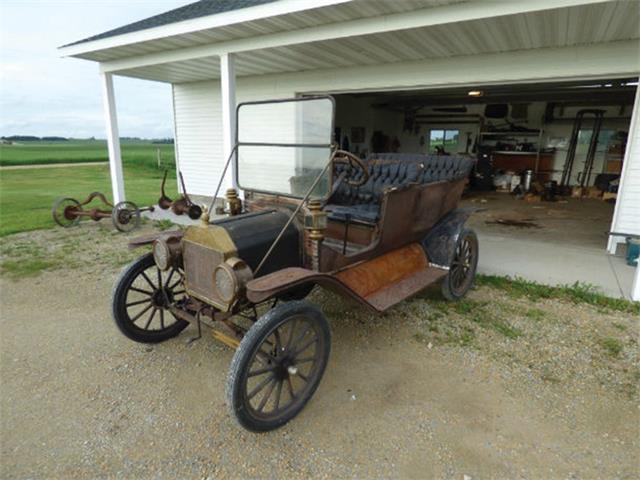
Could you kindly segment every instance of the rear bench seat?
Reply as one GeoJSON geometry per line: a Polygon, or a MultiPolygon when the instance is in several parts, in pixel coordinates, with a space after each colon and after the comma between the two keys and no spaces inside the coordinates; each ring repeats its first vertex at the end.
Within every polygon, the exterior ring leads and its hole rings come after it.
{"type": "MultiPolygon", "coordinates": [[[[366,160],[370,177],[365,184],[359,187],[352,187],[345,181],[341,182],[337,189],[330,198],[325,210],[329,213],[329,219],[343,221],[349,216],[350,220],[368,223],[376,223],[379,219],[381,203],[385,188],[395,187],[399,188],[414,183],[425,184],[442,181],[452,181],[464,178],[468,175],[473,164],[473,160],[467,157],[459,156],[446,156],[414,154],[383,153],[385,154],[371,154],[366,160]]],[[[339,163],[336,167],[336,177],[347,167],[339,163]]]]}

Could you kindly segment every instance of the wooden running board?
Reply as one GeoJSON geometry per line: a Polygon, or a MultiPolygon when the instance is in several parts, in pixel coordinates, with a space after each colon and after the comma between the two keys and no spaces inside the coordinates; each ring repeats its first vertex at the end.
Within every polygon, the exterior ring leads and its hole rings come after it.
{"type": "Polygon", "coordinates": [[[382,312],[405,299],[419,292],[429,285],[437,281],[447,274],[445,270],[433,267],[429,267],[423,270],[401,280],[379,290],[364,298],[370,304],[378,311],[382,312]]]}

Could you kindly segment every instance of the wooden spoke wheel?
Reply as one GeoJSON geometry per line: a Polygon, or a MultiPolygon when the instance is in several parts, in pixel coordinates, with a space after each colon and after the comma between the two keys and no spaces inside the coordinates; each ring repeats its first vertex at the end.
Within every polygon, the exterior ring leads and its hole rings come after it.
{"type": "Polygon", "coordinates": [[[52,217],[57,224],[63,227],[70,227],[78,224],[80,220],[78,213],[82,211],[82,207],[78,201],[72,198],[58,198],[54,203],[52,207],[52,217]]]}
{"type": "Polygon", "coordinates": [[[125,268],[116,283],[112,301],[112,311],[115,323],[123,334],[134,341],[144,343],[158,343],[178,335],[189,323],[174,316],[169,309],[170,305],[184,297],[183,274],[180,268],[172,268],[165,272],[161,271],[155,264],[152,253],[148,253],[140,257],[125,268]]]}
{"type": "Polygon", "coordinates": [[[330,352],[330,330],[327,320],[318,308],[305,301],[295,301],[277,306],[259,319],[247,332],[233,358],[227,382],[227,402],[233,414],[242,427],[252,431],[268,431],[280,427],[296,416],[304,407],[317,388],[324,372],[330,352]]]}
{"type": "Polygon", "coordinates": [[[479,250],[478,241],[477,237],[474,231],[469,229],[465,229],[461,231],[456,244],[454,256],[449,272],[443,281],[442,286],[442,294],[449,300],[458,300],[464,297],[473,286],[477,267],[479,250]]]}

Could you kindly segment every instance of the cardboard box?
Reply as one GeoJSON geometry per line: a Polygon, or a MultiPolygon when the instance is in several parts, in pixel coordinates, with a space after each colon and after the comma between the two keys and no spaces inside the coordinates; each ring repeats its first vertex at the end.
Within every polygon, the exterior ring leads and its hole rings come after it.
{"type": "Polygon", "coordinates": [[[603,192],[597,187],[594,186],[586,188],[585,196],[589,198],[601,198],[603,192]]]}
{"type": "Polygon", "coordinates": [[[582,198],[583,194],[583,190],[582,187],[572,187],[571,190],[571,197],[574,198],[582,198]]]}

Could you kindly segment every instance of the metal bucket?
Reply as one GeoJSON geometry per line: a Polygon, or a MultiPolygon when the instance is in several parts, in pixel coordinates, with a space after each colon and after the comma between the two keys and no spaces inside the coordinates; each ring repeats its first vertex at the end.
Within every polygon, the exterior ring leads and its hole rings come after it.
{"type": "Polygon", "coordinates": [[[526,170],[523,175],[523,186],[526,193],[530,190],[532,181],[533,181],[533,171],[531,170],[526,170]]]}

